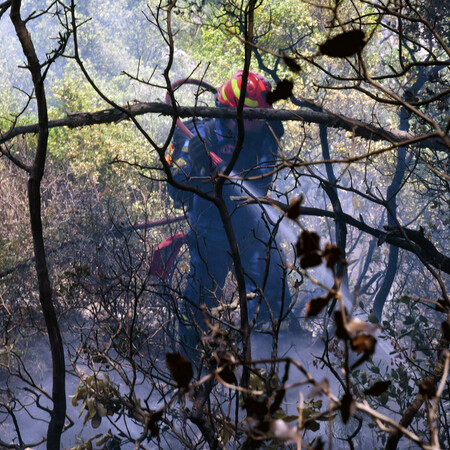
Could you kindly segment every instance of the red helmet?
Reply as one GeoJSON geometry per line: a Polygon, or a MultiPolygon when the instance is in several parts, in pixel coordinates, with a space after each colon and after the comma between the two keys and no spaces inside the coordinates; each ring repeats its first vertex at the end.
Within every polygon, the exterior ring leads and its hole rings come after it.
{"type": "MultiPolygon", "coordinates": [[[[271,91],[271,87],[268,81],[262,76],[249,70],[246,91],[246,97],[243,105],[247,107],[264,108],[272,108],[272,106],[266,102],[266,94],[271,91]]],[[[238,107],[242,83],[242,69],[236,73],[220,87],[217,97],[218,106],[238,107]]]]}

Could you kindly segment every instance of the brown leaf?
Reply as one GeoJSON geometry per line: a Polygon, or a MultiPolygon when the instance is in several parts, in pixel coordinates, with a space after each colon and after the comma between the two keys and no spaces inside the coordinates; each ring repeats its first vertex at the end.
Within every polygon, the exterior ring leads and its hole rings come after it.
{"type": "Polygon", "coordinates": [[[299,254],[304,254],[316,252],[320,251],[320,236],[316,232],[312,232],[304,230],[299,238],[299,242],[297,243],[297,247],[300,242],[300,250],[299,254]]]}
{"type": "Polygon", "coordinates": [[[378,396],[382,394],[388,389],[391,384],[391,381],[380,381],[375,383],[371,386],[371,387],[365,390],[364,393],[365,395],[378,396]]]}
{"type": "Polygon", "coordinates": [[[342,419],[344,423],[347,423],[351,415],[354,414],[355,410],[355,404],[352,396],[350,393],[346,393],[341,400],[341,405],[340,410],[341,408],[342,419]]]}
{"type": "Polygon", "coordinates": [[[306,316],[307,318],[317,316],[322,310],[334,297],[334,295],[330,292],[326,295],[327,296],[314,298],[309,301],[306,306],[306,316]]]}
{"type": "Polygon", "coordinates": [[[322,260],[321,256],[317,253],[308,253],[303,256],[300,261],[300,265],[302,269],[305,269],[315,267],[321,264],[322,260]]]}
{"type": "Polygon", "coordinates": [[[159,428],[156,424],[161,420],[163,415],[163,411],[157,411],[152,414],[150,418],[149,425],[148,425],[150,432],[150,437],[157,437],[159,434],[159,428]]]}
{"type": "Polygon", "coordinates": [[[301,212],[301,205],[303,201],[303,197],[301,195],[301,197],[297,199],[293,198],[292,197],[291,202],[288,208],[287,213],[288,218],[295,220],[296,219],[300,216],[301,212]]]}
{"type": "Polygon", "coordinates": [[[429,380],[424,380],[419,383],[419,393],[423,395],[423,396],[430,397],[430,398],[435,396],[437,391],[436,388],[435,384],[429,380]]]}
{"type": "Polygon", "coordinates": [[[235,384],[237,383],[237,379],[233,371],[231,366],[229,364],[229,359],[227,358],[222,358],[219,362],[218,366],[222,369],[219,374],[220,378],[227,383],[231,384],[235,384]]]}
{"type": "Polygon", "coordinates": [[[341,261],[341,257],[342,251],[338,246],[327,243],[322,253],[323,258],[326,260],[326,266],[331,269],[332,268],[340,261],[341,261]]]}
{"type": "Polygon", "coordinates": [[[364,352],[365,355],[369,356],[373,354],[375,350],[376,343],[376,339],[372,335],[364,334],[359,334],[351,340],[351,346],[352,350],[359,354],[364,352]]]}
{"type": "Polygon", "coordinates": [[[285,55],[283,55],[283,60],[286,65],[292,72],[297,73],[301,72],[301,66],[297,63],[295,59],[292,58],[285,55]]]}
{"type": "Polygon", "coordinates": [[[284,79],[278,83],[275,89],[267,94],[266,100],[268,104],[272,105],[274,103],[279,100],[288,99],[292,94],[293,89],[294,85],[292,81],[287,79],[284,79]]]}
{"type": "Polygon", "coordinates": [[[358,318],[353,318],[346,324],[346,329],[350,336],[354,336],[359,333],[372,334],[380,330],[380,326],[377,324],[365,322],[358,318]]]}
{"type": "Polygon", "coordinates": [[[319,46],[320,52],[321,54],[333,57],[340,57],[342,58],[351,56],[356,53],[360,52],[364,47],[366,43],[364,39],[366,34],[361,30],[353,30],[339,34],[319,46]]]}
{"type": "Polygon", "coordinates": [[[192,365],[184,356],[179,353],[166,353],[166,364],[171,373],[172,376],[179,386],[180,388],[187,389],[190,381],[193,376],[193,372],[192,365]]]}
{"type": "Polygon", "coordinates": [[[345,327],[344,324],[343,318],[342,311],[339,310],[334,312],[334,318],[336,327],[335,334],[339,339],[345,340],[349,338],[349,336],[345,327]]]}
{"type": "Polygon", "coordinates": [[[247,412],[248,416],[263,419],[264,417],[267,413],[268,412],[268,408],[266,402],[257,400],[258,399],[253,398],[249,395],[245,400],[244,405],[243,405],[247,412]]]}

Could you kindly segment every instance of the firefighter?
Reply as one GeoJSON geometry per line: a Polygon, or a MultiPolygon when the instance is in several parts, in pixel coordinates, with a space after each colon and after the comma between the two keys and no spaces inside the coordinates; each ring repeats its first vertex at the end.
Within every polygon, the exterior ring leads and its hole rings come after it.
{"type": "MultiPolygon", "coordinates": [[[[288,309],[291,299],[287,283],[284,257],[271,233],[271,229],[260,206],[254,205],[239,206],[231,197],[241,195],[258,197],[267,195],[272,182],[272,174],[278,150],[277,140],[282,137],[284,130],[281,121],[272,121],[268,124],[260,120],[244,120],[245,134],[243,145],[233,169],[233,177],[224,183],[223,198],[229,212],[239,248],[245,279],[248,301],[249,320],[255,319],[257,327],[271,325],[271,317],[276,320],[288,309]]],[[[182,318],[180,327],[182,340],[188,345],[195,346],[200,337],[192,334],[206,328],[200,308],[204,304],[209,310],[217,306],[223,295],[224,284],[228,273],[233,267],[227,236],[217,207],[209,200],[185,191],[178,191],[177,201],[184,204],[188,217],[190,230],[187,237],[190,254],[190,271],[183,297],[182,318]]],[[[223,170],[235,151],[238,132],[237,120],[231,119],[216,119],[198,123],[194,130],[195,136],[186,140],[178,157],[173,163],[173,174],[176,181],[198,187],[206,194],[213,195],[217,172],[223,170]],[[223,161],[216,169],[210,156],[211,151],[223,161]]],[[[244,106],[259,108],[273,108],[266,101],[266,96],[271,88],[267,80],[259,74],[249,71],[244,106]]],[[[216,106],[236,108],[242,91],[242,71],[238,71],[221,86],[216,96],[216,106]]]]}

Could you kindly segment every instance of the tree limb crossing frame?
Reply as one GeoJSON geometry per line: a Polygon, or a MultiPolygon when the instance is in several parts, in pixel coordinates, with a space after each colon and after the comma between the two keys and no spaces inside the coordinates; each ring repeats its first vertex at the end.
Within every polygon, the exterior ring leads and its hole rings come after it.
{"type": "MultiPolygon", "coordinates": [[[[245,108],[242,115],[246,119],[257,119],[291,121],[322,124],[328,127],[342,129],[354,133],[355,136],[374,141],[388,141],[392,146],[397,147],[401,145],[413,145],[419,148],[429,148],[442,151],[449,152],[449,147],[434,133],[419,136],[397,130],[391,131],[340,115],[325,112],[313,111],[307,108],[301,108],[297,110],[287,110],[252,108],[245,108]]],[[[67,127],[73,128],[100,124],[115,123],[126,120],[131,116],[138,116],[150,113],[182,118],[194,117],[217,118],[236,118],[236,109],[232,108],[202,107],[188,107],[180,106],[174,107],[164,103],[147,103],[137,102],[124,107],[126,113],[114,108],[91,112],[70,113],[64,118],[48,121],[49,128],[67,127]]],[[[13,127],[4,133],[0,133],[0,145],[20,135],[38,132],[38,124],[13,127]]]]}

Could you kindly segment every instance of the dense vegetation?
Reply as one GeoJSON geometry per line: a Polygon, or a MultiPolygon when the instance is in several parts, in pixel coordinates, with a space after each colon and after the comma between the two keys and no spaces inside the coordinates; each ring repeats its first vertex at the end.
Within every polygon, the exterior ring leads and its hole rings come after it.
{"type": "Polygon", "coordinates": [[[67,448],[325,448],[449,448],[450,281],[450,221],[449,4],[435,0],[355,1],[234,0],[208,1],[47,0],[42,6],[29,1],[7,0],[0,3],[0,448],[67,448]],[[247,298],[237,250],[232,254],[236,269],[227,277],[226,296],[215,309],[204,313],[207,332],[201,326],[203,357],[192,361],[177,331],[190,255],[183,245],[168,278],[158,278],[152,270],[153,250],[167,237],[188,230],[183,210],[175,207],[166,187],[174,183],[166,155],[179,117],[216,117],[225,114],[236,118],[241,129],[245,116],[282,119],[285,131],[273,169],[275,176],[270,198],[255,198],[250,192],[236,199],[236,206],[251,202],[286,254],[285,272],[294,301],[279,320],[273,319],[260,333],[245,315],[247,298]],[[189,84],[173,90],[174,81],[184,78],[202,79],[217,87],[240,69],[261,72],[273,84],[274,110],[217,109],[212,94],[189,84]],[[303,331],[285,333],[291,313],[299,319],[303,331]],[[162,105],[168,93],[174,106],[162,105]]]}

